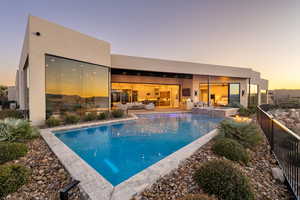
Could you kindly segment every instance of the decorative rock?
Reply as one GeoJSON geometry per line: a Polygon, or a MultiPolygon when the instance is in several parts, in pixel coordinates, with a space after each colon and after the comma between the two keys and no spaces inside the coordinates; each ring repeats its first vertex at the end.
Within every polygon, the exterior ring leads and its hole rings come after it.
{"type": "MultiPolygon", "coordinates": [[[[22,187],[16,192],[9,195],[4,198],[4,200],[15,200],[20,199],[29,200],[46,200],[59,199],[52,197],[57,196],[58,191],[63,187],[71,182],[71,177],[64,169],[57,158],[51,151],[46,144],[40,137],[36,139],[31,141],[27,144],[29,151],[26,156],[16,161],[17,162],[31,169],[31,177],[29,183],[22,187]]],[[[78,186],[72,192],[70,199],[75,200],[79,200],[81,195],[78,186]]]]}
{"type": "Polygon", "coordinates": [[[284,183],[285,179],[282,171],[280,168],[272,168],[271,171],[272,169],[272,174],[274,178],[275,179],[281,182],[282,183],[284,183]]]}

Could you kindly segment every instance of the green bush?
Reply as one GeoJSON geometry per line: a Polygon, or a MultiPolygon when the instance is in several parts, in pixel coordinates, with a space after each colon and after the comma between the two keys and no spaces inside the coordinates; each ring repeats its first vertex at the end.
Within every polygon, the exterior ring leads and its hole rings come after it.
{"type": "Polygon", "coordinates": [[[229,103],[226,107],[236,108],[240,108],[243,107],[240,103],[236,102],[231,102],[233,103],[229,103]]]}
{"type": "Polygon", "coordinates": [[[80,121],[80,117],[78,115],[74,114],[67,114],[66,116],[65,114],[64,122],[67,124],[74,124],[79,122],[80,121]]]}
{"type": "Polygon", "coordinates": [[[212,148],[213,152],[221,156],[223,156],[227,158],[228,159],[235,161],[240,161],[246,164],[249,162],[249,158],[250,158],[247,152],[243,146],[236,141],[232,139],[226,138],[220,138],[213,144],[212,148]]]}
{"type": "Polygon", "coordinates": [[[252,148],[259,144],[262,140],[262,137],[257,126],[253,123],[242,122],[238,122],[233,120],[225,120],[220,123],[219,130],[220,135],[229,138],[236,140],[245,147],[248,148],[252,148]]]}
{"type": "Polygon", "coordinates": [[[14,160],[20,157],[22,157],[26,155],[28,151],[28,149],[26,145],[22,143],[14,143],[4,142],[0,142],[0,164],[2,164],[9,161],[14,160]]]}
{"type": "Polygon", "coordinates": [[[0,119],[10,118],[21,119],[23,118],[23,115],[20,111],[16,110],[3,110],[1,111],[0,112],[0,119]]]}
{"type": "Polygon", "coordinates": [[[240,106],[238,112],[240,116],[242,116],[247,117],[252,115],[256,113],[257,109],[256,106],[250,106],[247,108],[246,108],[242,106],[240,106]]]}
{"type": "Polygon", "coordinates": [[[0,120],[0,141],[5,141],[3,140],[10,141],[23,141],[31,139],[37,137],[39,134],[38,129],[32,126],[31,125],[27,120],[7,118],[3,120],[0,120]]]}
{"type": "Polygon", "coordinates": [[[92,121],[97,119],[97,114],[95,113],[90,113],[86,114],[83,118],[84,121],[92,121]]]}
{"type": "Polygon", "coordinates": [[[217,199],[211,196],[209,196],[205,194],[191,194],[187,195],[180,200],[215,200],[217,199]]]}
{"type": "Polygon", "coordinates": [[[46,124],[48,127],[52,127],[59,126],[61,122],[61,120],[54,117],[51,117],[46,120],[46,124]]]}
{"type": "Polygon", "coordinates": [[[111,113],[114,118],[120,118],[124,116],[124,111],[120,109],[115,109],[117,110],[113,110],[111,113]]]}
{"type": "Polygon", "coordinates": [[[29,171],[26,167],[19,165],[13,164],[11,165],[1,165],[0,168],[0,199],[6,196],[11,193],[16,192],[20,187],[28,182],[30,172],[29,171]]]}
{"type": "Polygon", "coordinates": [[[224,161],[214,160],[215,161],[210,161],[204,164],[196,171],[195,176],[195,180],[204,191],[205,192],[211,195],[215,195],[219,198],[223,200],[254,200],[254,195],[250,186],[248,178],[244,175],[239,170],[234,168],[228,161],[224,161]]]}
{"type": "Polygon", "coordinates": [[[251,115],[250,111],[246,108],[244,107],[240,107],[238,111],[239,115],[242,116],[247,117],[251,115]]]}
{"type": "Polygon", "coordinates": [[[257,111],[257,106],[251,105],[253,106],[248,106],[248,111],[250,114],[251,115],[255,114],[257,111]]]}
{"type": "Polygon", "coordinates": [[[110,115],[111,114],[107,111],[100,113],[97,117],[98,120],[101,120],[108,119],[110,115]]]}

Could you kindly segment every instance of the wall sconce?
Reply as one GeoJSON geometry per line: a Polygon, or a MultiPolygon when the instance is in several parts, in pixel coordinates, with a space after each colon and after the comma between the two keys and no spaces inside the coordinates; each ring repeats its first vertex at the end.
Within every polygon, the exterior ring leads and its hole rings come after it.
{"type": "Polygon", "coordinates": [[[198,96],[198,91],[196,89],[194,92],[194,96],[198,96]]]}
{"type": "Polygon", "coordinates": [[[242,96],[244,96],[245,92],[245,90],[242,90],[242,96]]]}

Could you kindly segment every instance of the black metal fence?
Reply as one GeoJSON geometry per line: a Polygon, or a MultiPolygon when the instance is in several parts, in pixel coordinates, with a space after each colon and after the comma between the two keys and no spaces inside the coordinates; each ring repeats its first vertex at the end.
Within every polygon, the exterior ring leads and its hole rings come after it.
{"type": "Polygon", "coordinates": [[[279,164],[282,169],[284,174],[287,181],[294,193],[295,197],[299,200],[300,198],[299,171],[300,173],[300,152],[299,147],[300,137],[275,119],[268,113],[269,105],[262,105],[258,106],[257,115],[257,119],[262,129],[268,140],[271,147],[271,150],[274,154],[279,164]]]}

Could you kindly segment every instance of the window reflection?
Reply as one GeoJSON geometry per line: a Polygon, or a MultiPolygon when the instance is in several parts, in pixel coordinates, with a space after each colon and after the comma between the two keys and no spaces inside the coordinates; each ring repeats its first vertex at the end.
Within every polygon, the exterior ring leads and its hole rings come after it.
{"type": "Polygon", "coordinates": [[[254,106],[258,105],[258,85],[254,84],[250,84],[250,93],[249,102],[249,106],[254,106]]]}
{"type": "Polygon", "coordinates": [[[267,90],[261,90],[261,104],[267,104],[267,90]]]}
{"type": "Polygon", "coordinates": [[[46,55],[46,98],[47,116],[54,114],[64,114],[67,112],[71,112],[81,114],[88,112],[107,110],[109,102],[108,93],[108,68],[102,66],[80,62],[53,56],[46,55]]]}
{"type": "Polygon", "coordinates": [[[229,103],[240,103],[240,84],[238,83],[233,83],[229,84],[229,103]]]}

